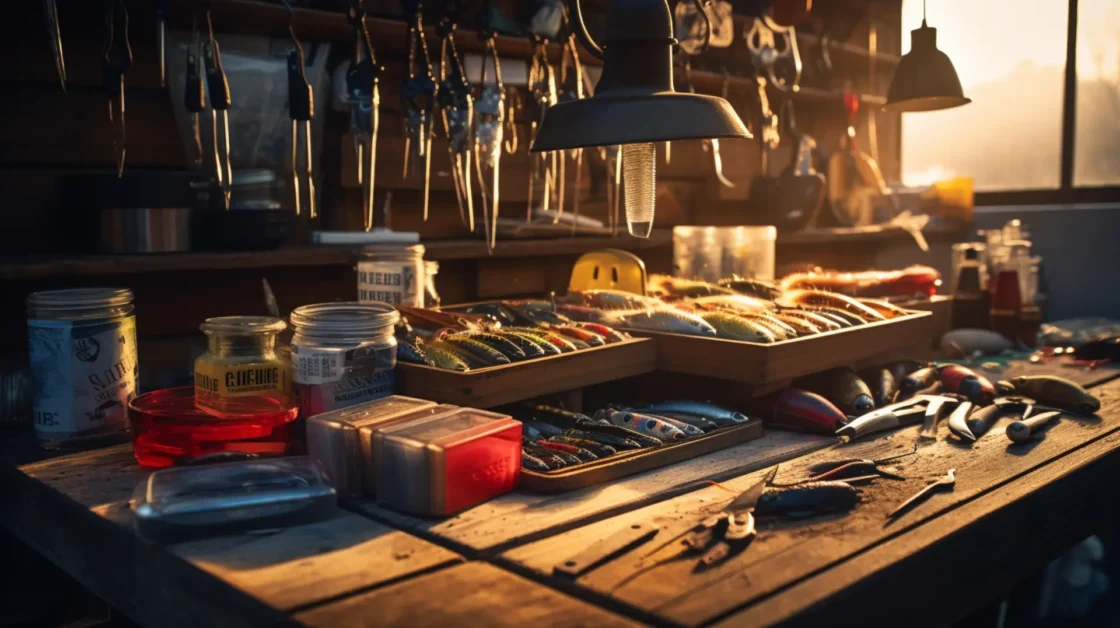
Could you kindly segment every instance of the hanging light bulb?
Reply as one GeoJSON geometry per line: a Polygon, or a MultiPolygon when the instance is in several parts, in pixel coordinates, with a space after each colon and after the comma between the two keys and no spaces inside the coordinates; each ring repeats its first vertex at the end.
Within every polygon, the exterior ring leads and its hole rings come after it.
{"type": "Polygon", "coordinates": [[[676,140],[752,137],[728,101],[719,97],[675,92],[673,84],[672,47],[676,41],[673,35],[673,19],[666,0],[610,0],[607,15],[607,35],[602,48],[591,39],[583,22],[578,0],[570,0],[572,24],[581,43],[594,55],[603,59],[603,70],[593,97],[552,105],[544,116],[530,151],[540,152],[598,146],[621,145],[627,223],[629,232],[636,237],[649,237],[654,219],[656,143],[676,140]]]}

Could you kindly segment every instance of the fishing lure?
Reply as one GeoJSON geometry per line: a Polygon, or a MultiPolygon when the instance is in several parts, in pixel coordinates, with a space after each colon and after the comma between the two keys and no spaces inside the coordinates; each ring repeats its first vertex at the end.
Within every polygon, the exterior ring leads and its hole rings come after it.
{"type": "Polygon", "coordinates": [[[565,431],[563,435],[569,438],[592,441],[621,450],[637,449],[643,447],[640,443],[630,438],[586,429],[587,426],[582,426],[578,429],[570,429],[565,431]]]}
{"type": "Polygon", "coordinates": [[[613,329],[605,325],[589,322],[577,322],[572,325],[581,328],[597,334],[603,338],[607,344],[624,341],[630,337],[625,334],[613,329]]]}
{"type": "Polygon", "coordinates": [[[686,435],[682,431],[670,424],[653,416],[626,412],[611,412],[609,416],[610,420],[613,424],[632,429],[639,432],[659,439],[665,442],[684,439],[686,435]]]}
{"type": "Polygon", "coordinates": [[[462,337],[464,337],[484,344],[499,352],[505,356],[511,361],[515,362],[524,360],[527,357],[524,351],[511,341],[505,338],[495,334],[485,333],[471,333],[462,337]]]}
{"type": "Polygon", "coordinates": [[[816,481],[787,486],[772,486],[765,489],[759,499],[753,514],[758,517],[781,516],[793,518],[805,518],[823,514],[847,511],[854,507],[860,500],[860,492],[848,483],[841,481],[816,481]]]}
{"type": "Polygon", "coordinates": [[[588,450],[600,457],[607,457],[615,454],[619,451],[615,447],[592,440],[562,436],[550,436],[548,441],[577,446],[588,450]]]}
{"type": "Polygon", "coordinates": [[[619,438],[626,442],[624,448],[629,449],[636,448],[631,445],[642,447],[657,447],[665,444],[661,440],[624,427],[592,420],[588,422],[580,422],[579,431],[593,434],[610,436],[619,438]]]}
{"type": "Polygon", "coordinates": [[[480,360],[489,366],[507,364],[511,363],[510,358],[488,345],[473,339],[462,336],[453,336],[444,336],[443,341],[456,347],[480,360]]]}
{"type": "Polygon", "coordinates": [[[694,401],[665,401],[644,406],[640,409],[656,414],[662,412],[681,413],[699,416],[722,426],[729,426],[744,423],[748,421],[747,415],[709,403],[694,401]]]}
{"type": "Polygon", "coordinates": [[[542,460],[523,451],[521,457],[522,468],[534,471],[545,472],[552,470],[551,467],[542,460]]]}
{"type": "Polygon", "coordinates": [[[407,341],[402,340],[398,340],[397,359],[404,362],[429,366],[436,366],[436,363],[427,356],[424,351],[417,346],[407,341]]]}
{"type": "Polygon", "coordinates": [[[574,326],[555,326],[550,328],[561,334],[580,341],[592,347],[605,345],[606,341],[603,337],[589,330],[574,326]]]}
{"type": "MultiPolygon", "coordinates": [[[[495,335],[504,339],[511,343],[521,350],[524,355],[525,359],[530,359],[542,357],[550,354],[544,346],[553,347],[548,343],[541,344],[526,336],[514,333],[495,332],[495,335]]],[[[558,348],[555,353],[559,353],[558,348]]]]}

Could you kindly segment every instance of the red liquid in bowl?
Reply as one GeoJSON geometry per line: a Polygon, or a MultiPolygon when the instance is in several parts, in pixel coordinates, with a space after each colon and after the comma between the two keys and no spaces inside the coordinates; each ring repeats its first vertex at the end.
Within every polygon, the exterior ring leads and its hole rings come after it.
{"type": "Polygon", "coordinates": [[[245,453],[263,455],[282,455],[293,453],[293,444],[303,440],[297,437],[297,425],[292,425],[298,415],[298,407],[288,407],[278,400],[256,397],[235,412],[220,415],[205,412],[195,406],[193,385],[155,391],[137,397],[128,405],[133,437],[134,455],[139,464],[146,467],[166,467],[186,462],[204,455],[220,453],[245,453]]]}

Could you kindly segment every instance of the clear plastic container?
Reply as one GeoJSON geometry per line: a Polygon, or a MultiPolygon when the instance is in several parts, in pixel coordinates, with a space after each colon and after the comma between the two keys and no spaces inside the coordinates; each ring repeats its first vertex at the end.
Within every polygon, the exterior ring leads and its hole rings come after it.
{"type": "Polygon", "coordinates": [[[379,468],[374,449],[374,436],[379,430],[395,425],[404,425],[416,421],[459,410],[458,406],[447,404],[440,404],[423,408],[407,414],[397,415],[386,421],[373,422],[361,425],[358,429],[358,435],[359,447],[362,459],[362,487],[364,494],[370,497],[376,497],[377,477],[379,468]]]}
{"type": "Polygon", "coordinates": [[[392,426],[374,432],[372,445],[377,469],[376,490],[378,503],[399,511],[422,516],[448,516],[514,489],[520,476],[522,424],[508,416],[474,409],[464,408],[426,419],[392,426]]]}
{"type": "Polygon", "coordinates": [[[377,244],[364,247],[357,266],[358,296],[358,303],[384,303],[417,307],[423,307],[425,294],[426,272],[423,259],[425,248],[419,244],[377,244]]]}
{"type": "Polygon", "coordinates": [[[269,411],[255,398],[248,409],[238,409],[239,398],[230,399],[230,414],[220,418],[199,408],[195,402],[195,390],[191,385],[148,392],[133,399],[129,406],[129,417],[132,429],[134,457],[141,466],[160,468],[231,454],[247,454],[255,456],[281,456],[294,452],[297,433],[293,423],[298,415],[298,409],[290,405],[275,404],[269,411]]]}
{"type": "Polygon", "coordinates": [[[299,403],[301,416],[305,418],[389,396],[394,393],[397,344],[393,332],[400,315],[394,308],[380,303],[362,304],[350,302],[307,305],[297,308],[291,313],[290,320],[294,333],[291,343],[292,380],[299,403]]]}
{"type": "Polygon", "coordinates": [[[295,525],[329,517],[337,510],[335,490],[330,486],[322,470],[308,457],[293,457],[220,464],[179,467],[154,472],[136,488],[131,504],[138,530],[147,537],[159,540],[173,540],[295,525]]]}
{"type": "Polygon", "coordinates": [[[33,415],[36,435],[40,444],[47,449],[76,449],[98,446],[123,438],[129,428],[127,407],[139,389],[136,320],[133,314],[133,294],[128,289],[84,288],[31,293],[26,300],[30,361],[33,385],[33,415]]]}
{"type": "Polygon", "coordinates": [[[276,338],[287,326],[282,319],[263,316],[230,316],[207,319],[200,327],[207,337],[208,351],[195,360],[194,368],[195,402],[199,408],[219,418],[233,418],[258,412],[274,412],[278,406],[286,408],[294,406],[291,391],[291,375],[289,361],[276,353],[276,338]]]}
{"type": "Polygon", "coordinates": [[[703,227],[688,226],[674,227],[674,275],[682,278],[713,282],[736,275],[742,277],[773,281],[775,265],[775,245],[777,230],[772,226],[703,227]]]}
{"type": "Polygon", "coordinates": [[[306,426],[307,447],[308,455],[320,464],[341,496],[360,495],[362,491],[361,451],[358,430],[365,426],[381,426],[391,424],[396,417],[412,414],[422,409],[435,406],[434,402],[402,396],[393,395],[367,403],[321,414],[309,419],[306,426]]]}

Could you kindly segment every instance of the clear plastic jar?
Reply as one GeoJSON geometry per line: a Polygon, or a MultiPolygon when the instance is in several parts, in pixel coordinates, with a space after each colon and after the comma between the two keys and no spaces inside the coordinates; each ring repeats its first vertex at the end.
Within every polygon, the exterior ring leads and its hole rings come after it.
{"type": "Polygon", "coordinates": [[[357,265],[358,285],[358,303],[385,303],[415,307],[423,307],[425,290],[426,275],[423,258],[425,250],[421,244],[379,244],[366,246],[362,250],[362,256],[357,265]]]}
{"type": "Polygon", "coordinates": [[[326,303],[302,306],[291,312],[290,321],[294,332],[291,349],[294,388],[298,397],[301,417],[307,418],[332,410],[351,406],[394,394],[397,342],[394,336],[394,327],[401,317],[393,307],[379,303],[326,303]]]}
{"type": "Polygon", "coordinates": [[[227,316],[207,319],[200,327],[208,341],[208,350],[195,361],[194,384],[195,402],[199,409],[220,418],[232,418],[264,412],[273,412],[294,406],[291,391],[290,363],[276,353],[276,336],[286,328],[286,323],[278,318],[262,316],[227,316]]]}
{"type": "Polygon", "coordinates": [[[125,289],[101,288],[82,288],[31,293],[27,300],[29,349],[33,384],[33,412],[36,434],[41,446],[50,449],[75,449],[98,446],[128,433],[128,403],[137,395],[139,370],[132,291],[125,289]]]}

